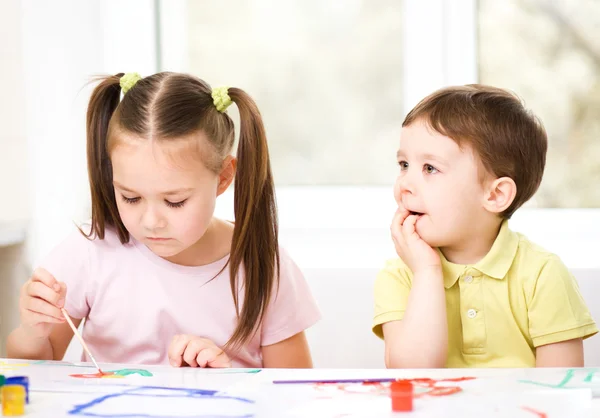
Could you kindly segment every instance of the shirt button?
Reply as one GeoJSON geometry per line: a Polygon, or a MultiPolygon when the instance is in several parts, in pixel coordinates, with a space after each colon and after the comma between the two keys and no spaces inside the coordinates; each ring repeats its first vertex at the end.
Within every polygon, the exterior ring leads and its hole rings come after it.
{"type": "Polygon", "coordinates": [[[464,280],[467,284],[469,284],[473,281],[473,277],[469,275],[470,276],[466,276],[464,280]]]}
{"type": "Polygon", "coordinates": [[[472,309],[469,309],[467,312],[467,316],[472,319],[476,317],[477,313],[476,310],[472,309]]]}

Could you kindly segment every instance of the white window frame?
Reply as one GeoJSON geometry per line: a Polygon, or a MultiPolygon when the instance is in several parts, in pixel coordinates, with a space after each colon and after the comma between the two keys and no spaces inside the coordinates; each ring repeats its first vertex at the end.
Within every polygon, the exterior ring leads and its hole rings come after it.
{"type": "MultiPolygon", "coordinates": [[[[389,222],[395,209],[392,197],[392,187],[359,187],[301,186],[297,187],[277,187],[280,221],[281,241],[302,267],[363,267],[368,268],[380,266],[385,258],[395,256],[389,237],[389,222]]],[[[477,37],[477,0],[403,0],[404,108],[405,114],[423,97],[438,88],[448,85],[474,83],[478,81],[477,37]]],[[[600,252],[600,209],[545,209],[525,208],[516,213],[511,225],[550,250],[556,252],[571,268],[600,268],[600,257],[595,256],[600,252]]],[[[158,35],[161,69],[188,72],[187,0],[156,1],[160,18],[160,26],[158,35]]],[[[233,195],[229,191],[217,203],[217,216],[233,219],[233,195]]]]}

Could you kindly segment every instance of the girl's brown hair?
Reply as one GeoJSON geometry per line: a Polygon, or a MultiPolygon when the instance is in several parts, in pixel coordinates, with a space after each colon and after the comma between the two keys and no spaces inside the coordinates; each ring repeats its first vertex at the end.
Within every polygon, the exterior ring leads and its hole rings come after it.
{"type": "MultiPolygon", "coordinates": [[[[114,193],[110,152],[120,131],[153,141],[169,141],[202,131],[211,143],[205,148],[212,152],[203,154],[203,161],[209,169],[218,174],[226,157],[231,153],[234,143],[234,123],[227,114],[219,112],[214,105],[210,85],[195,77],[185,74],[162,72],[139,80],[120,100],[122,73],[103,78],[92,93],[87,112],[87,157],[92,206],[92,228],[87,237],[104,238],[106,226],[114,228],[123,244],[129,241],[129,234],[120,218],[114,193]]],[[[231,290],[239,321],[226,347],[238,348],[254,336],[265,314],[274,287],[279,279],[278,223],[273,180],[265,131],[259,110],[252,98],[241,89],[229,88],[228,94],[239,110],[241,126],[237,155],[237,167],[234,188],[234,204],[235,224],[229,260],[231,290]],[[238,274],[243,265],[244,270],[243,297],[241,313],[238,280],[238,274]]]]}

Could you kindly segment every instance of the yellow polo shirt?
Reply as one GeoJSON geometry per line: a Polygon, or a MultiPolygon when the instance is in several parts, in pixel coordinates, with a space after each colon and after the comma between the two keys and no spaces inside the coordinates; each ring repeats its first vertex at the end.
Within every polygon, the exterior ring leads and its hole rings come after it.
{"type": "MultiPolygon", "coordinates": [[[[575,279],[558,257],[527,240],[523,235],[511,231],[505,220],[490,251],[484,258],[474,265],[459,265],[448,262],[440,252],[444,279],[449,337],[447,367],[535,367],[535,347],[577,338],[587,338],[597,333],[598,329],[584,302],[575,279]]],[[[373,332],[382,339],[382,324],[402,319],[405,311],[413,277],[412,273],[400,258],[388,262],[376,279],[374,294],[375,308],[373,332]]]]}

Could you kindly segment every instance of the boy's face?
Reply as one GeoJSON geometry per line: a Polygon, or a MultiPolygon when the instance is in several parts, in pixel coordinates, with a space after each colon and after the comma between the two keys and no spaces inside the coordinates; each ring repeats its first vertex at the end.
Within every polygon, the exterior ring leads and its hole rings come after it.
{"type": "Polygon", "coordinates": [[[395,198],[398,204],[404,206],[408,211],[421,214],[416,224],[416,230],[420,237],[432,247],[443,247],[462,243],[472,235],[483,216],[491,215],[483,207],[485,191],[480,179],[481,167],[472,149],[466,146],[460,148],[454,140],[436,132],[421,121],[416,122],[402,129],[397,157],[399,165],[399,172],[394,189],[395,198]]]}

